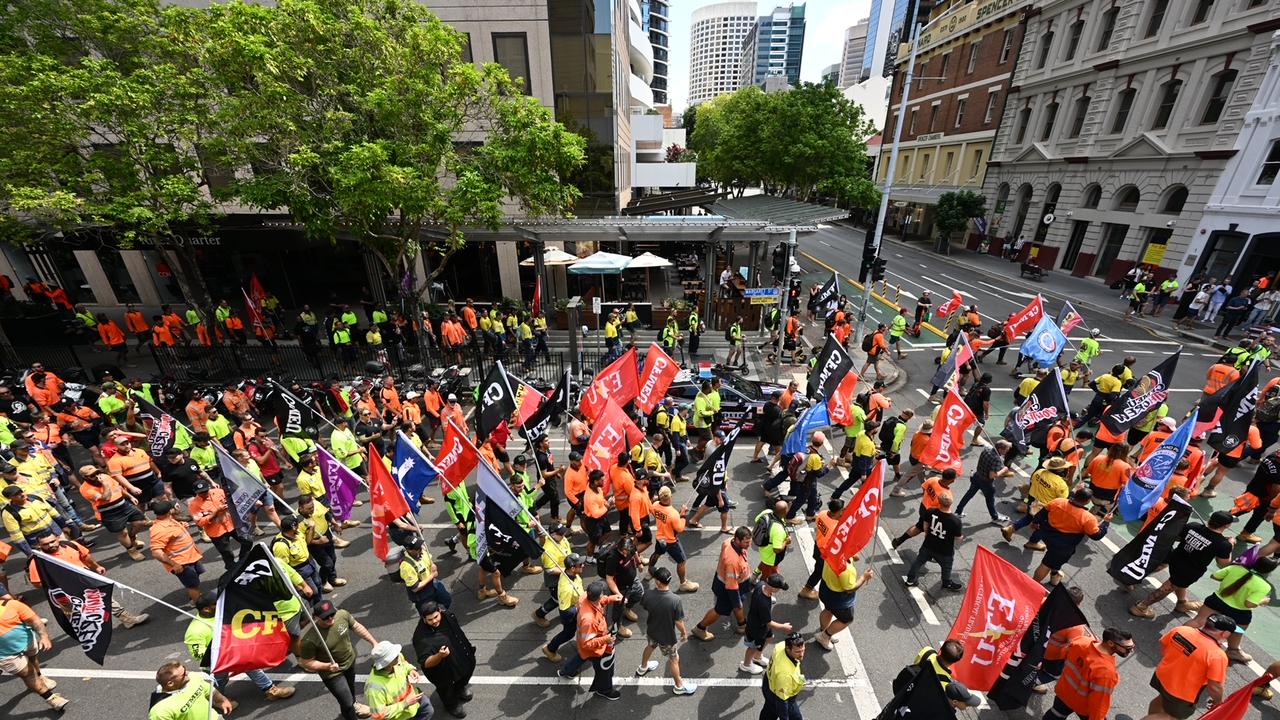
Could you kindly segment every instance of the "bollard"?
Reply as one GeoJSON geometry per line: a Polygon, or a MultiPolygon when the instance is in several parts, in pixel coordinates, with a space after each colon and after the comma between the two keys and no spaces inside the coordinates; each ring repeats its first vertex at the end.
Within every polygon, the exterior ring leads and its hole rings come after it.
{"type": "Polygon", "coordinates": [[[900,299],[902,292],[901,285],[896,286],[896,291],[894,300],[894,304],[900,307],[900,299]]]}

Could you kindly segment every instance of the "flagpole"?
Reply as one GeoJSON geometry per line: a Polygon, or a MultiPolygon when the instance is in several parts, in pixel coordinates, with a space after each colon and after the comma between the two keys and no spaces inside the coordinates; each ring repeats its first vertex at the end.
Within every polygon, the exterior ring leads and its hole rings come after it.
{"type": "MultiPolygon", "coordinates": [[[[262,547],[270,561],[282,577],[286,579],[286,583],[292,595],[299,601],[302,611],[307,617],[311,627],[317,627],[311,611],[311,603],[309,599],[301,597],[292,582],[287,582],[287,576],[277,557],[264,545],[259,542],[253,544],[262,547]]],[[[330,663],[337,664],[322,635],[317,628],[316,633],[320,640],[320,644],[324,647],[330,663]]]]}
{"type": "MultiPolygon", "coordinates": [[[[277,381],[273,379],[269,379],[269,381],[283,392],[293,398],[298,402],[306,406],[306,403],[300,398],[295,395],[277,381]]],[[[318,417],[332,428],[337,429],[335,424],[326,417],[321,412],[316,412],[314,408],[308,408],[318,417]]]]}
{"type": "MultiPolygon", "coordinates": [[[[524,433],[524,438],[532,456],[533,461],[539,480],[543,480],[542,472],[537,459],[537,454],[534,448],[532,439],[530,438],[526,425],[522,422],[518,426],[524,433]]],[[[515,395],[510,383],[510,379],[501,360],[497,360],[496,364],[499,369],[504,385],[509,397],[515,400],[515,395]]],[[[520,409],[518,404],[515,409],[515,415],[519,415],[520,409]]],[[[544,397],[543,402],[548,401],[544,397]]]]}
{"type": "Polygon", "coordinates": [[[71,565],[57,558],[33,549],[33,553],[47,561],[60,566],[65,569],[85,575],[100,582],[107,582],[123,590],[129,591],[149,599],[195,620],[197,616],[183,609],[169,603],[155,596],[132,587],[107,576],[102,575],[86,568],[71,565]]]}

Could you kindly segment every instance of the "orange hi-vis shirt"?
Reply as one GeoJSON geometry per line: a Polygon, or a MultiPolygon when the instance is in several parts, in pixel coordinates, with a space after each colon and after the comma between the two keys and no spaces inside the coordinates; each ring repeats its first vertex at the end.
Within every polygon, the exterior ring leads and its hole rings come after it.
{"type": "Polygon", "coordinates": [[[584,464],[576,470],[570,466],[565,470],[564,481],[565,496],[571,504],[577,504],[581,496],[588,486],[588,472],[584,464]]]}
{"type": "MultiPolygon", "coordinates": [[[[1173,490],[1178,487],[1184,487],[1191,489],[1190,479],[1185,474],[1178,472],[1174,472],[1171,476],[1162,493],[1161,499],[1167,501],[1171,495],[1173,490]]],[[[1193,492],[1193,495],[1197,494],[1193,492]]]]}
{"type": "Polygon", "coordinates": [[[205,432],[207,429],[206,425],[208,417],[208,413],[209,403],[202,398],[195,398],[186,405],[185,411],[194,431],[199,432],[205,432]]]}
{"type": "Polygon", "coordinates": [[[1142,438],[1138,445],[1139,449],[1138,458],[1139,463],[1144,462],[1163,442],[1167,438],[1172,435],[1172,431],[1164,429],[1157,429],[1142,438]]]}
{"type": "Polygon", "coordinates": [[[1097,640],[1082,637],[1075,640],[1067,647],[1063,671],[1055,688],[1056,697],[1086,720],[1106,720],[1110,709],[1113,693],[1119,682],[1115,656],[1104,651],[1097,640]]]}
{"type": "Polygon", "coordinates": [[[439,419],[443,405],[443,401],[438,391],[428,389],[423,393],[422,400],[427,413],[439,419]]]}
{"type": "Polygon", "coordinates": [[[403,421],[408,422],[416,426],[422,421],[423,417],[421,406],[416,401],[407,401],[401,406],[400,417],[403,421]]]}
{"type": "Polygon", "coordinates": [[[117,324],[112,319],[106,322],[97,324],[98,329],[101,340],[108,347],[124,344],[126,340],[124,333],[117,324]]]}
{"type": "Polygon", "coordinates": [[[656,536],[658,540],[668,544],[676,542],[679,534],[685,530],[686,521],[677,508],[659,503],[652,506],[652,511],[656,521],[656,536]]]}
{"type": "Polygon", "coordinates": [[[132,482],[132,478],[141,478],[153,474],[151,457],[141,448],[133,448],[127,455],[118,452],[108,459],[107,464],[109,472],[132,482]]]}
{"type": "Polygon", "coordinates": [[[1191,703],[1196,702],[1202,690],[1208,682],[1223,683],[1225,679],[1228,660],[1225,652],[1214,639],[1204,634],[1198,629],[1187,626],[1178,626],[1166,633],[1161,639],[1162,658],[1154,673],[1167,693],[1178,699],[1191,703]]]}
{"type": "MultiPolygon", "coordinates": [[[[94,570],[88,563],[92,556],[89,550],[78,542],[67,540],[61,540],[51,556],[69,565],[89,570],[94,570]]],[[[42,588],[42,581],[38,569],[38,563],[30,562],[28,568],[28,579],[35,588],[42,588]]]]}
{"type": "Polygon", "coordinates": [[[815,519],[815,547],[819,548],[823,548],[826,544],[832,533],[839,522],[839,516],[833,516],[829,510],[824,510],[817,515],[815,519]]]}
{"type": "Polygon", "coordinates": [[[716,576],[727,590],[738,590],[742,583],[746,582],[751,576],[752,571],[748,563],[745,551],[740,551],[734,547],[732,538],[728,538],[722,541],[722,546],[716,570],[716,576]]]}
{"type": "Polygon", "coordinates": [[[603,657],[609,649],[610,637],[608,619],[603,607],[615,602],[613,596],[602,596],[598,605],[591,603],[584,594],[578,604],[576,643],[579,656],[585,659],[603,657]]]}
{"type": "Polygon", "coordinates": [[[925,510],[941,508],[941,497],[945,495],[949,497],[952,496],[950,490],[943,486],[942,480],[941,476],[934,476],[927,479],[923,485],[923,494],[921,500],[921,504],[925,510]]]}
{"type": "Polygon", "coordinates": [[[249,414],[250,410],[250,404],[247,396],[241,391],[237,389],[227,391],[223,393],[222,402],[229,413],[242,417],[249,414]]]}
{"type": "Polygon", "coordinates": [[[1185,474],[1197,486],[1204,469],[1204,450],[1192,444],[1188,446],[1184,457],[1190,462],[1185,474]]]}
{"type": "Polygon", "coordinates": [[[142,312],[138,311],[132,312],[126,312],[125,316],[126,328],[133,333],[140,333],[150,331],[150,326],[142,312]]]}
{"type": "Polygon", "coordinates": [[[1100,455],[1088,464],[1087,473],[1091,481],[1096,487],[1107,490],[1119,490],[1126,484],[1134,472],[1134,468],[1128,463],[1122,460],[1110,462],[1106,455],[1100,455]]]}
{"type": "Polygon", "coordinates": [[[389,388],[384,386],[378,389],[378,394],[384,409],[390,409],[394,414],[399,415],[402,409],[402,405],[399,394],[396,388],[392,387],[389,388]]]}
{"type": "Polygon", "coordinates": [[[1049,525],[1056,531],[1067,534],[1075,534],[1092,535],[1097,533],[1100,527],[1098,518],[1087,509],[1073,505],[1067,498],[1058,498],[1048,503],[1047,508],[1049,525]]]}
{"type": "Polygon", "coordinates": [[[628,511],[633,528],[638,529],[642,527],[646,519],[652,516],[652,510],[653,506],[646,490],[645,492],[634,492],[630,500],[628,511]]]}
{"type": "Polygon", "coordinates": [[[1233,382],[1240,377],[1240,373],[1233,365],[1224,363],[1218,363],[1211,366],[1207,372],[1206,377],[1206,382],[1202,389],[1204,393],[1209,394],[1215,393],[1233,382]]]}
{"type": "Polygon", "coordinates": [[[151,341],[152,345],[156,347],[166,346],[171,347],[176,344],[173,331],[171,328],[164,324],[157,324],[152,330],[151,341]]]}
{"type": "Polygon", "coordinates": [[[583,492],[583,501],[584,515],[589,518],[596,519],[604,518],[608,510],[608,504],[603,492],[593,490],[589,487],[583,492]]]}
{"type": "Polygon", "coordinates": [[[917,459],[927,446],[930,439],[930,433],[918,431],[912,435],[909,447],[910,457],[917,459]]]}
{"type": "Polygon", "coordinates": [[[1095,438],[1101,441],[1114,444],[1118,444],[1125,443],[1127,438],[1127,433],[1123,432],[1119,433],[1114,433],[1109,430],[1104,423],[1100,423],[1095,433],[1095,438]]]}
{"type": "Polygon", "coordinates": [[[635,492],[635,483],[634,476],[628,467],[624,465],[615,465],[609,469],[609,478],[612,488],[615,507],[620,513],[626,513],[629,508],[631,495],[635,492]]]}
{"type": "Polygon", "coordinates": [[[50,387],[54,384],[46,380],[44,387],[37,387],[32,384],[28,393],[34,403],[39,407],[43,409],[47,409],[56,404],[61,400],[61,393],[54,387],[50,387]]]}
{"type": "Polygon", "coordinates": [[[153,552],[158,551],[179,567],[192,564],[201,560],[203,556],[192,537],[185,527],[171,516],[154,521],[150,529],[150,548],[153,552]]]}
{"type": "Polygon", "coordinates": [[[164,326],[174,333],[181,333],[186,326],[184,320],[175,312],[164,315],[162,319],[164,326]]]}
{"type": "Polygon", "coordinates": [[[1064,660],[1068,646],[1077,639],[1082,637],[1093,638],[1094,636],[1087,625],[1078,625],[1061,629],[1051,634],[1048,640],[1043,660],[1050,661],[1064,660]]]}
{"type": "Polygon", "coordinates": [[[88,482],[81,482],[79,491],[83,498],[91,504],[99,520],[102,518],[102,512],[117,507],[128,500],[120,482],[109,475],[100,472],[97,477],[102,485],[98,486],[88,482]]]}
{"type": "Polygon", "coordinates": [[[231,516],[225,492],[219,487],[211,486],[206,499],[198,494],[189,500],[188,509],[191,516],[198,526],[206,532],[210,538],[220,537],[234,530],[234,522],[231,516]]]}
{"type": "Polygon", "coordinates": [[[462,315],[468,328],[473,331],[477,329],[478,323],[476,312],[471,306],[464,306],[462,309],[462,315]]]}

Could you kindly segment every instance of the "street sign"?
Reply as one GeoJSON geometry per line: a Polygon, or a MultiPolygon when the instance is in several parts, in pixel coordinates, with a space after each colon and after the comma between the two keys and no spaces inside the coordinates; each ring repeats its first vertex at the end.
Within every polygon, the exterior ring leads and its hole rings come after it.
{"type": "Polygon", "coordinates": [[[592,298],[592,313],[598,316],[601,314],[602,306],[602,302],[600,296],[596,296],[592,298]]]}
{"type": "Polygon", "coordinates": [[[743,291],[745,297],[749,299],[751,305],[768,305],[778,303],[780,298],[780,288],[748,288],[743,291]]]}

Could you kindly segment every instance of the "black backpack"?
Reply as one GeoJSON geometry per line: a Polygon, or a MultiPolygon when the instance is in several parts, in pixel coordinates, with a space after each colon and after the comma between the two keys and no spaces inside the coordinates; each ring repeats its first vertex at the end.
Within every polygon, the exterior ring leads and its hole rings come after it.
{"type": "Polygon", "coordinates": [[[770,544],[771,529],[776,520],[772,512],[766,512],[758,517],[752,529],[752,542],[757,547],[764,547],[770,544]]]}
{"type": "Polygon", "coordinates": [[[617,540],[599,545],[593,554],[598,576],[601,578],[606,578],[606,570],[609,558],[613,553],[617,546],[617,540]]]}
{"type": "Polygon", "coordinates": [[[865,352],[870,352],[874,346],[874,333],[868,333],[863,338],[861,342],[861,349],[865,352]]]}
{"type": "Polygon", "coordinates": [[[913,663],[903,668],[892,682],[892,689],[895,697],[911,689],[914,682],[928,666],[930,660],[937,652],[931,649],[924,653],[919,662],[913,663]]]}

